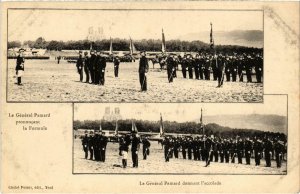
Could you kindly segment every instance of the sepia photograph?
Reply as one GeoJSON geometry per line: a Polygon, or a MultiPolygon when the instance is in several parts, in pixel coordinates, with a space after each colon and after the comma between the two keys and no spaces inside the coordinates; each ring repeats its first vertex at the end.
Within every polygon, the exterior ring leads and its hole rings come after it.
{"type": "Polygon", "coordinates": [[[108,10],[44,9],[8,9],[7,58],[7,90],[6,101],[11,102],[161,102],[254,102],[263,103],[263,65],[263,48],[264,44],[263,31],[263,12],[259,10],[158,10],[154,9],[144,10],[132,9],[108,10]]]}
{"type": "Polygon", "coordinates": [[[239,109],[233,104],[190,104],[182,103],[178,104],[142,103],[129,104],[109,103],[105,104],[89,103],[74,104],[73,141],[73,174],[109,173],[142,174],[264,174],[287,174],[287,95],[266,95],[264,104],[239,104],[239,109]]]}

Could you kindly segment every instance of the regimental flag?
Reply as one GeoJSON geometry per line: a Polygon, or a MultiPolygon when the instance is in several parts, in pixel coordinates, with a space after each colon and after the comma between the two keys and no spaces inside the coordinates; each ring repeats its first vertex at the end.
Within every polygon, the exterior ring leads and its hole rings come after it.
{"type": "Polygon", "coordinates": [[[132,132],[134,132],[138,133],[137,127],[136,126],[134,122],[132,120],[132,132]]]}
{"type": "Polygon", "coordinates": [[[110,39],[110,45],[109,54],[112,55],[113,54],[112,41],[111,36],[110,39]]]}
{"type": "Polygon", "coordinates": [[[130,50],[130,55],[133,56],[133,53],[136,52],[136,49],[130,36],[130,42],[129,46],[130,50]]]}
{"type": "Polygon", "coordinates": [[[201,107],[201,111],[200,122],[200,133],[204,134],[204,129],[203,120],[202,113],[202,109],[201,107]]]}
{"type": "Polygon", "coordinates": [[[166,49],[165,36],[162,28],[162,52],[165,53],[166,51],[166,49]]]}
{"type": "Polygon", "coordinates": [[[90,51],[94,50],[93,49],[93,42],[91,42],[90,45],[90,51]]]}
{"type": "Polygon", "coordinates": [[[118,122],[116,121],[115,136],[118,136],[118,122]]]}
{"type": "Polygon", "coordinates": [[[100,122],[99,131],[101,134],[102,130],[101,121],[100,122]]]}
{"type": "Polygon", "coordinates": [[[210,36],[210,48],[213,49],[214,47],[214,43],[213,34],[212,23],[210,23],[211,27],[210,36]]]}
{"type": "Polygon", "coordinates": [[[163,123],[162,114],[160,114],[160,137],[163,137],[164,135],[164,127],[163,123]]]}

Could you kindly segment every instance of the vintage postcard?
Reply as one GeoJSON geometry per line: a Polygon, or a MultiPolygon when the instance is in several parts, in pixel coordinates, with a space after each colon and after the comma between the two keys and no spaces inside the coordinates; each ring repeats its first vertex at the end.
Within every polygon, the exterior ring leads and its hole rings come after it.
{"type": "Polygon", "coordinates": [[[3,2],[1,6],[1,135],[1,181],[0,188],[2,193],[176,193],[237,193],[260,193],[264,192],[295,193],[300,192],[299,141],[299,2],[204,2],[177,1],[145,2],[126,1],[121,2],[3,2]]]}

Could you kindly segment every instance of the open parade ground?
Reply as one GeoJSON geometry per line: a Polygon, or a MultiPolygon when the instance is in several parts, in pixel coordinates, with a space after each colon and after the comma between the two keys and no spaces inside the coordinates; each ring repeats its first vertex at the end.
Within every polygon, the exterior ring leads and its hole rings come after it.
{"type": "Polygon", "coordinates": [[[265,167],[265,160],[262,158],[260,166],[255,166],[254,158],[251,158],[251,165],[246,165],[245,158],[243,158],[243,164],[237,164],[237,157],[235,163],[229,163],[211,162],[210,166],[205,167],[205,161],[183,160],[181,152],[179,154],[179,158],[175,159],[174,157],[170,159],[170,162],[165,162],[162,146],[155,141],[151,141],[150,154],[146,160],[142,160],[142,149],[140,150],[138,155],[139,159],[139,164],[138,168],[132,168],[132,163],[130,150],[128,156],[128,168],[121,168],[122,163],[121,156],[119,156],[119,144],[110,142],[107,144],[106,157],[105,163],[96,161],[89,160],[85,160],[80,138],[74,140],[73,155],[73,173],[144,173],[163,174],[167,173],[180,174],[286,174],[286,161],[283,161],[281,169],[276,167],[276,161],[272,160],[272,167],[265,167]]]}
{"type": "MultiPolygon", "coordinates": [[[[216,89],[217,81],[212,81],[212,74],[211,81],[190,79],[184,79],[180,70],[180,64],[177,73],[178,78],[175,78],[173,83],[168,83],[167,73],[165,69],[161,71],[157,63],[153,69],[152,63],[149,66],[150,70],[147,76],[148,82],[148,92],[141,92],[140,87],[138,71],[138,61],[131,63],[120,63],[119,78],[114,77],[113,63],[107,63],[104,86],[94,85],[80,82],[75,63],[70,63],[63,61],[59,64],[54,60],[25,60],[25,71],[22,79],[23,87],[16,84],[15,70],[16,60],[8,59],[7,100],[12,102],[16,101],[21,102],[118,102],[263,102],[263,83],[256,83],[255,75],[252,76],[254,83],[238,82],[228,82],[224,81],[224,86],[216,89]]],[[[246,80],[246,74],[243,79],[246,80]]]]}

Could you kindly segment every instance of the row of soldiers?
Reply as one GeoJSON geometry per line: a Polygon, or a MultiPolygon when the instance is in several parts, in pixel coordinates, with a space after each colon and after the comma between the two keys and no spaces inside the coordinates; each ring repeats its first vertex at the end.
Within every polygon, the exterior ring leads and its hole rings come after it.
{"type": "MultiPolygon", "coordinates": [[[[83,82],[83,77],[85,73],[85,82],[88,83],[99,85],[104,85],[105,83],[105,72],[107,59],[103,52],[91,50],[90,52],[90,56],[89,57],[88,52],[84,52],[84,56],[82,56],[82,51],[79,51],[79,57],[77,60],[76,65],[78,73],[80,77],[80,81],[83,82]]],[[[114,71],[115,77],[118,77],[120,60],[118,56],[116,58],[115,56],[113,60],[114,64],[114,71]]]]}
{"type": "Polygon", "coordinates": [[[194,57],[189,54],[182,57],[180,56],[168,54],[167,56],[163,55],[157,59],[161,65],[161,69],[165,64],[167,69],[169,83],[173,81],[173,78],[177,77],[176,72],[180,63],[183,78],[187,78],[187,72],[189,79],[193,79],[195,74],[195,79],[200,80],[211,80],[211,72],[214,81],[219,81],[219,85],[222,84],[223,80],[236,82],[238,80],[243,83],[245,74],[247,78],[247,82],[253,82],[252,79],[253,69],[256,76],[257,83],[262,83],[263,67],[263,59],[262,55],[258,54],[247,54],[245,53],[240,55],[234,54],[230,56],[226,53],[225,55],[221,53],[212,55],[207,53],[197,53],[194,57]]]}
{"type": "Polygon", "coordinates": [[[250,139],[249,137],[245,139],[238,137],[235,139],[230,139],[214,138],[214,136],[207,136],[203,136],[194,138],[190,137],[177,137],[177,138],[168,136],[164,138],[162,143],[164,147],[164,153],[165,161],[168,163],[170,158],[179,158],[179,153],[181,152],[183,160],[184,159],[205,161],[207,166],[212,162],[231,163],[235,163],[235,159],[237,158],[239,164],[243,164],[243,159],[244,157],[248,166],[251,162],[251,157],[255,157],[255,165],[259,166],[262,158],[264,158],[266,162],[266,167],[271,167],[271,159],[275,156],[277,167],[280,168],[284,155],[286,152],[286,146],[285,142],[278,138],[273,139],[269,137],[262,139],[255,137],[250,139]]]}
{"type": "MultiPolygon", "coordinates": [[[[122,158],[122,167],[125,168],[127,167],[127,163],[129,147],[131,144],[131,152],[132,158],[133,168],[138,168],[138,159],[139,161],[138,155],[140,148],[140,144],[142,143],[143,144],[142,149],[143,159],[146,160],[148,155],[150,154],[150,148],[151,144],[148,138],[143,138],[141,141],[141,138],[137,136],[137,134],[134,130],[131,135],[127,134],[128,135],[124,135],[118,139],[119,145],[119,154],[122,158]]],[[[108,138],[102,134],[103,133],[99,130],[94,130],[96,131],[91,131],[89,135],[87,131],[86,130],[85,134],[82,139],[82,143],[84,154],[85,159],[88,159],[98,161],[105,162],[106,154],[106,147],[108,142],[108,138]],[[90,157],[88,158],[89,153],[90,157]]]]}

